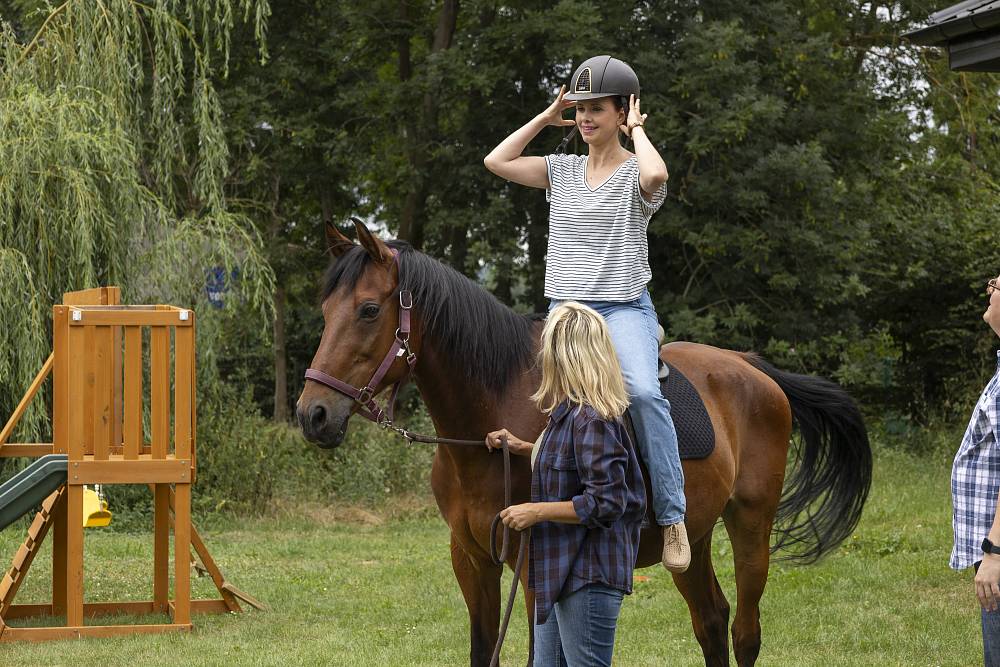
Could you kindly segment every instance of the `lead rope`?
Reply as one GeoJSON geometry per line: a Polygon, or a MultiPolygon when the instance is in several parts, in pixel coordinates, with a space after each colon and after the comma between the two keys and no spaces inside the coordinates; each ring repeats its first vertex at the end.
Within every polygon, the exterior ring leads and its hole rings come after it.
{"type": "MultiPolygon", "coordinates": [[[[521,572],[527,551],[527,547],[530,537],[530,528],[521,532],[518,555],[513,572],[513,579],[497,641],[490,663],[490,667],[497,667],[503,642],[508,628],[521,572]]],[[[499,556],[496,552],[496,525],[502,519],[499,512],[494,518],[491,524],[491,540],[490,544],[491,558],[495,565],[502,565],[506,560],[509,549],[509,526],[503,525],[501,550],[499,556]]],[[[511,506],[510,459],[507,436],[501,436],[501,442],[504,465],[504,509],[511,506]]]]}

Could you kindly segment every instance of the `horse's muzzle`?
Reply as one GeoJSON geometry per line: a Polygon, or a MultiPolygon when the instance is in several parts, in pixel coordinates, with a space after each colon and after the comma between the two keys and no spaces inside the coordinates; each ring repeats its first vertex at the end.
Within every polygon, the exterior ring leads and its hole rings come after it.
{"type": "Polygon", "coordinates": [[[322,448],[329,449],[338,447],[342,442],[346,433],[350,409],[344,410],[321,398],[316,398],[308,402],[300,403],[296,411],[298,421],[306,439],[322,448]]]}

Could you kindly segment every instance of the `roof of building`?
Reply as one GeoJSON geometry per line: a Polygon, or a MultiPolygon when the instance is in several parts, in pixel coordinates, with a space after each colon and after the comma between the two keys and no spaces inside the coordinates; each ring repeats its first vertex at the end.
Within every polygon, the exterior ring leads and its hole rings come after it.
{"type": "Polygon", "coordinates": [[[951,42],[979,34],[997,31],[1000,27],[1000,0],[966,0],[933,14],[929,17],[927,25],[904,34],[914,44],[926,46],[944,46],[951,42]]]}

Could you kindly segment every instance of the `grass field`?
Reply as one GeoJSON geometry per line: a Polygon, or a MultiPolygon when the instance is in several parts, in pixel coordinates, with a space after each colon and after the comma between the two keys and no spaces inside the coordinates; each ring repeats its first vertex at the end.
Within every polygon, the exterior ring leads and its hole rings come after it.
{"type": "MultiPolygon", "coordinates": [[[[417,498],[374,514],[346,507],[308,508],[257,521],[231,521],[204,532],[211,549],[230,581],[269,604],[270,611],[224,616],[199,616],[193,634],[0,646],[0,665],[143,665],[333,665],[366,666],[467,664],[467,618],[462,598],[450,570],[448,531],[427,498],[417,498]]],[[[763,647],[759,664],[784,666],[833,665],[981,665],[978,615],[969,572],[955,573],[947,568],[950,539],[949,453],[915,459],[890,449],[876,454],[875,485],[859,530],[849,543],[817,565],[797,568],[774,565],[762,605],[763,647]]],[[[623,607],[616,649],[616,665],[702,665],[684,603],[663,569],[647,569],[623,607]]],[[[87,532],[87,600],[150,599],[150,539],[143,535],[87,532]]],[[[504,653],[505,665],[525,663],[526,628],[522,604],[518,606],[504,653]]],[[[45,601],[49,559],[46,551],[38,560],[17,602],[45,601]]],[[[731,602],[735,599],[728,541],[719,526],[714,547],[719,579],[731,602]]],[[[12,527],[0,534],[0,558],[11,558],[24,533],[12,527]]],[[[194,581],[195,593],[205,596],[215,592],[206,578],[194,581]]]]}

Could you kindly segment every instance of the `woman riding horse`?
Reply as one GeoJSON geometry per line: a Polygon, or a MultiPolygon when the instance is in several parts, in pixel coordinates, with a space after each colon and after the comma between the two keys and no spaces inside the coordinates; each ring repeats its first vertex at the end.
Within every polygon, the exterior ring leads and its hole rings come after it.
{"type": "Polygon", "coordinates": [[[582,63],[573,76],[570,95],[563,89],[547,109],[502,141],[483,161],[490,171],[510,181],[547,190],[550,206],[548,249],[545,277],[545,296],[551,300],[550,309],[567,299],[583,303],[600,313],[607,320],[631,401],[631,414],[641,454],[649,472],[655,521],[663,527],[662,563],[670,572],[684,572],[691,559],[684,519],[685,510],[684,483],[676,435],[668,401],[662,396],[658,376],[658,319],[646,286],[651,277],[646,232],[649,220],[665,199],[668,173],[664,162],[645,134],[639,98],[639,80],[630,66],[610,56],[597,56],[582,63]],[[521,155],[530,140],[548,125],[576,127],[588,147],[588,156],[556,154],[541,158],[521,155]],[[635,155],[627,150],[620,143],[621,133],[633,139],[635,155]],[[562,119],[563,110],[575,106],[575,120],[562,119]]]}

